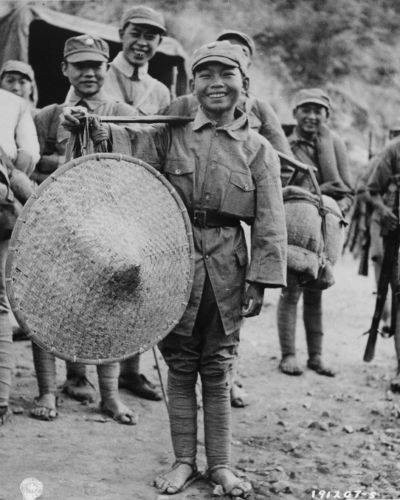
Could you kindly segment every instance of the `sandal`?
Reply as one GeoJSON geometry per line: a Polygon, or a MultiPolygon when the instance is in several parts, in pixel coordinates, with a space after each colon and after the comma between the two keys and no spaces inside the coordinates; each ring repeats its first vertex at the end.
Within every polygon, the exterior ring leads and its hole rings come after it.
{"type": "Polygon", "coordinates": [[[209,481],[215,486],[214,491],[218,495],[228,495],[232,498],[249,498],[252,492],[252,486],[250,482],[241,479],[234,474],[228,466],[217,466],[208,470],[206,475],[209,481]],[[223,485],[215,481],[212,476],[214,472],[221,469],[225,469],[229,471],[237,480],[237,481],[228,488],[224,487],[223,485]],[[238,494],[233,494],[234,490],[238,490],[241,492],[238,494]]]}
{"type": "MultiPolygon", "coordinates": [[[[58,413],[56,409],[48,406],[39,402],[41,397],[38,397],[33,399],[33,405],[29,412],[29,416],[35,419],[46,421],[53,421],[58,417],[58,413]]],[[[58,405],[58,399],[59,398],[55,397],[55,407],[59,406],[58,405]]]]}
{"type": "Polygon", "coordinates": [[[100,409],[102,413],[110,417],[117,422],[124,425],[136,425],[138,422],[138,418],[134,411],[127,407],[127,412],[126,410],[116,413],[111,409],[105,406],[104,402],[100,402],[100,409]],[[124,417],[128,417],[129,421],[125,421],[124,417]]]}
{"type": "Polygon", "coordinates": [[[160,493],[169,495],[173,495],[183,491],[187,488],[194,482],[201,477],[196,465],[184,462],[180,462],[176,461],[172,466],[170,470],[165,473],[158,476],[154,481],[154,486],[158,489],[160,493]],[[177,469],[180,465],[187,465],[193,469],[190,475],[184,483],[184,484],[179,487],[170,480],[165,477],[165,475],[172,471],[177,469]]]}

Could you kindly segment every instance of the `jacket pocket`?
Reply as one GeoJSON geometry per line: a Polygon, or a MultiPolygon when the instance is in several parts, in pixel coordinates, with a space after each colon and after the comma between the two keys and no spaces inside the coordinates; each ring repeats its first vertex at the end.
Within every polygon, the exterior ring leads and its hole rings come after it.
{"type": "Polygon", "coordinates": [[[255,186],[250,173],[235,171],[231,173],[227,186],[225,195],[221,207],[221,212],[230,215],[236,216],[244,219],[249,218],[253,218],[255,215],[255,186]]]}
{"type": "Polygon", "coordinates": [[[175,159],[168,158],[165,167],[165,174],[167,178],[177,191],[187,206],[189,205],[193,195],[193,188],[195,164],[194,159],[181,158],[175,159]]]}

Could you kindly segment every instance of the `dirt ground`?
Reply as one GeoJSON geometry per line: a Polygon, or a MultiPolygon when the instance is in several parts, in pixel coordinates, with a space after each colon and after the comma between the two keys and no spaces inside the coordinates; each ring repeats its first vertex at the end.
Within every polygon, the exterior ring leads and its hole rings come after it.
{"type": "MultiPolygon", "coordinates": [[[[279,350],[276,327],[276,293],[269,294],[273,304],[266,305],[259,317],[247,321],[243,329],[239,372],[248,393],[250,406],[233,411],[234,429],[232,443],[234,468],[253,482],[256,499],[291,499],[330,498],[318,490],[330,491],[331,498],[400,498],[400,396],[388,392],[389,381],[395,367],[393,341],[379,338],[376,359],[368,365],[361,361],[366,339],[360,336],[369,326],[374,301],[371,279],[357,276],[355,263],[348,257],[336,268],[337,284],[324,294],[326,342],[324,355],[328,364],[336,366],[340,374],[332,380],[306,370],[302,377],[287,377],[278,371],[279,350]]],[[[123,392],[123,399],[139,413],[140,423],[134,427],[123,426],[101,416],[94,405],[85,406],[64,397],[56,421],[49,423],[33,420],[27,416],[30,403],[36,392],[29,342],[15,343],[16,365],[12,403],[22,413],[14,415],[12,422],[0,429],[0,500],[20,499],[19,484],[26,477],[37,477],[44,485],[43,499],[148,500],[169,498],[157,494],[151,485],[154,475],[167,468],[172,459],[167,414],[163,403],[142,401],[123,392]]],[[[204,481],[200,481],[173,499],[206,499],[212,497],[212,488],[204,481]]],[[[299,321],[298,336],[298,355],[302,365],[307,361],[303,327],[299,321]]],[[[143,370],[153,381],[157,379],[151,353],[145,353],[143,370]]],[[[203,438],[201,433],[199,439],[200,468],[205,468],[203,438]]],[[[58,361],[59,382],[63,381],[64,371],[63,362],[58,361]]],[[[90,367],[91,380],[97,380],[94,368],[90,367]]]]}

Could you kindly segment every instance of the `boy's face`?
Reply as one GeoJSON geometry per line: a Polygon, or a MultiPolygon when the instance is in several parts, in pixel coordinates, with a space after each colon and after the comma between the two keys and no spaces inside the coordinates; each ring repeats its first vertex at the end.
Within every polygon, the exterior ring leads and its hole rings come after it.
{"type": "Polygon", "coordinates": [[[304,133],[309,134],[313,134],[317,133],[322,125],[326,124],[328,118],[328,114],[326,108],[318,104],[311,103],[307,103],[297,107],[294,111],[294,116],[300,129],[304,133]]]}
{"type": "Polygon", "coordinates": [[[97,94],[103,85],[108,66],[108,63],[99,61],[81,61],[76,63],[66,62],[62,62],[62,71],[64,76],[68,78],[71,84],[79,95],[86,96],[97,94]]]}
{"type": "Polygon", "coordinates": [[[196,69],[194,75],[194,79],[192,83],[192,90],[202,107],[207,110],[218,113],[224,112],[234,108],[240,97],[242,90],[245,85],[245,81],[238,67],[231,67],[218,62],[211,62],[203,65],[196,69]]]}
{"type": "Polygon", "coordinates": [[[122,44],[122,51],[125,58],[132,65],[142,66],[150,60],[154,55],[158,46],[161,42],[161,36],[159,32],[156,28],[150,26],[128,23],[123,30],[120,30],[120,36],[122,44]]]}
{"type": "Polygon", "coordinates": [[[28,77],[18,72],[5,72],[1,80],[1,88],[13,93],[25,99],[29,100],[30,95],[32,91],[32,83],[28,77]]]}

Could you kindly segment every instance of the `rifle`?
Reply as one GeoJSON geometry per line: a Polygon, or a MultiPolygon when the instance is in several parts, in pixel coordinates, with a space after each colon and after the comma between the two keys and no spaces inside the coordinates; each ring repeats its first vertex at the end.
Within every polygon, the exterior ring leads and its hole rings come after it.
{"type": "Polygon", "coordinates": [[[372,320],[370,329],[365,333],[369,335],[363,358],[364,362],[370,362],[374,357],[376,343],[378,333],[382,333],[379,330],[379,325],[386,300],[389,285],[399,249],[399,239],[400,233],[398,229],[396,229],[388,234],[385,239],[384,252],[381,271],[378,282],[377,295],[374,314],[372,320]]]}

